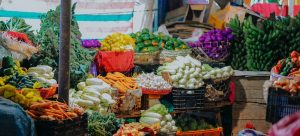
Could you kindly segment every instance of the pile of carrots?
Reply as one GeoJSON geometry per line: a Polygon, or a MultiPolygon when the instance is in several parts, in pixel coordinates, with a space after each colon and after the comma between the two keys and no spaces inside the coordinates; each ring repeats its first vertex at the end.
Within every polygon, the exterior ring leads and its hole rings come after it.
{"type": "Polygon", "coordinates": [[[28,108],[26,112],[34,119],[37,120],[59,121],[67,120],[68,119],[72,120],[72,119],[77,117],[83,115],[84,112],[83,109],[79,108],[72,108],[74,109],[69,108],[67,104],[56,101],[53,101],[45,100],[43,101],[37,102],[33,104],[28,108]]]}
{"type": "Polygon", "coordinates": [[[113,73],[109,73],[104,77],[99,75],[98,78],[109,84],[113,87],[119,90],[120,93],[126,93],[126,91],[130,90],[134,90],[138,89],[138,87],[137,83],[133,77],[128,77],[123,74],[119,72],[115,72],[113,73]]]}

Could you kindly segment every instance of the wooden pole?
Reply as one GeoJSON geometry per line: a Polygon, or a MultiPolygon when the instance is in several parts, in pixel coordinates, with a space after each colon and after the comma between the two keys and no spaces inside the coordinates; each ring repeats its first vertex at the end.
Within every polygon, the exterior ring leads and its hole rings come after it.
{"type": "Polygon", "coordinates": [[[64,102],[68,104],[69,97],[70,77],[70,65],[69,67],[70,61],[70,35],[71,15],[71,0],[61,0],[60,3],[61,3],[60,10],[60,25],[59,54],[59,73],[58,78],[59,82],[58,99],[59,101],[64,102]]]}

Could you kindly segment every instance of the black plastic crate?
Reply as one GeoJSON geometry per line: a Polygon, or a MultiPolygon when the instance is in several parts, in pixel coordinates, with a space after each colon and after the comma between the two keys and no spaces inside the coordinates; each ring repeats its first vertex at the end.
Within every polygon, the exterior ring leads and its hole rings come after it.
{"type": "Polygon", "coordinates": [[[66,120],[62,122],[50,121],[35,121],[35,125],[37,134],[39,136],[87,136],[88,132],[87,126],[88,128],[88,122],[87,115],[86,113],[82,116],[78,117],[71,120],[66,120]]]}
{"type": "Polygon", "coordinates": [[[266,119],[268,122],[275,123],[284,117],[300,111],[300,96],[290,96],[290,95],[287,91],[277,88],[272,88],[274,87],[270,88],[269,89],[268,100],[267,104],[266,119]]]}
{"type": "Polygon", "coordinates": [[[193,89],[185,89],[173,88],[172,93],[173,100],[171,101],[173,102],[174,110],[185,110],[200,109],[204,108],[204,101],[205,88],[193,89]]]}

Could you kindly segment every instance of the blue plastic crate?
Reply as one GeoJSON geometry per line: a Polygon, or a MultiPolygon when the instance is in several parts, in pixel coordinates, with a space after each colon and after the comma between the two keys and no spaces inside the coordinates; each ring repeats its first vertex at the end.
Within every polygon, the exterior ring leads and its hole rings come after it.
{"type": "Polygon", "coordinates": [[[275,123],[284,117],[300,111],[300,97],[298,96],[290,96],[289,93],[283,90],[276,88],[270,88],[269,90],[267,108],[266,115],[266,119],[268,122],[275,123]]]}

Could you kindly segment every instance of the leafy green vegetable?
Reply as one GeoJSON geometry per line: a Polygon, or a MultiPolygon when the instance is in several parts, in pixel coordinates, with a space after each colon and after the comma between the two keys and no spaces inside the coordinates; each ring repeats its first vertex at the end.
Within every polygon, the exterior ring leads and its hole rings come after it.
{"type": "Polygon", "coordinates": [[[199,130],[203,130],[215,128],[214,126],[208,123],[203,119],[197,119],[196,117],[192,116],[189,114],[182,114],[177,117],[175,123],[176,121],[176,126],[182,131],[188,131],[199,130]]]}
{"type": "Polygon", "coordinates": [[[89,114],[88,119],[88,130],[89,136],[111,136],[115,133],[116,133],[119,128],[120,124],[123,124],[123,120],[119,119],[116,118],[114,114],[102,115],[100,113],[96,112],[93,112],[89,114]]]}
{"type": "Polygon", "coordinates": [[[168,114],[168,110],[167,109],[164,105],[160,104],[157,104],[151,107],[147,110],[145,111],[148,112],[154,112],[159,114],[163,116],[167,114],[168,114]]]}
{"type": "MultiPolygon", "coordinates": [[[[38,42],[40,46],[41,44],[41,49],[40,53],[33,57],[29,62],[35,64],[41,64],[48,65],[58,70],[59,52],[59,33],[60,21],[59,23],[60,17],[60,7],[58,6],[55,10],[51,10],[46,13],[41,19],[41,28],[38,34],[38,42]]],[[[74,12],[76,4],[74,4],[72,8],[72,12],[71,31],[71,37],[70,60],[70,71],[71,87],[75,87],[78,82],[84,81],[87,73],[86,73],[95,53],[94,51],[90,51],[82,47],[79,39],[78,39],[81,35],[78,24],[74,16],[74,12]]],[[[55,76],[57,80],[57,70],[56,71],[55,76]]]]}

